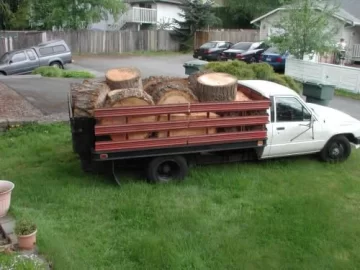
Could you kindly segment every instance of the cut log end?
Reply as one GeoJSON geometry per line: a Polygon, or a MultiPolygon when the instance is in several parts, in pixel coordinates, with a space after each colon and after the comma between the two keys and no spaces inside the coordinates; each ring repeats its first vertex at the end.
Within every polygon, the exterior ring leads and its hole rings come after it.
{"type": "Polygon", "coordinates": [[[153,92],[153,97],[155,104],[166,104],[187,103],[194,103],[198,102],[198,98],[194,95],[190,89],[185,87],[183,84],[174,83],[170,83],[168,84],[162,85],[162,87],[153,92]]]}
{"type": "Polygon", "coordinates": [[[142,90],[142,83],[140,70],[136,68],[128,67],[126,68],[117,68],[108,70],[105,75],[106,81],[109,86],[112,90],[116,89],[131,88],[141,88],[142,90]]]}
{"type": "Polygon", "coordinates": [[[227,86],[231,86],[235,84],[237,84],[237,78],[229,74],[225,73],[209,73],[203,75],[198,78],[198,83],[202,84],[203,85],[219,87],[227,86]]]}

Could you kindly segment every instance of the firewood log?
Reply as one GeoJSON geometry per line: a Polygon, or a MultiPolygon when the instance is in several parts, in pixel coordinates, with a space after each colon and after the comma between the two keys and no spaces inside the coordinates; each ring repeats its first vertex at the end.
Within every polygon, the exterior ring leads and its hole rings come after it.
{"type": "Polygon", "coordinates": [[[110,89],[105,83],[97,81],[84,81],[82,84],[78,83],[71,83],[70,88],[71,86],[71,91],[72,99],[74,107],[74,117],[89,117],[93,116],[94,109],[100,108],[104,106],[107,96],[110,91],[110,89]]]}
{"type": "MultiPolygon", "coordinates": [[[[146,93],[142,90],[137,88],[131,88],[127,89],[123,89],[110,91],[108,95],[107,107],[137,106],[145,106],[154,105],[154,103],[151,96],[146,93]]],[[[127,123],[149,123],[156,122],[158,118],[157,116],[154,115],[150,116],[131,116],[127,117],[127,123]]],[[[100,125],[120,125],[126,123],[126,119],[125,115],[120,117],[104,118],[100,120],[100,125]]],[[[134,133],[128,133],[128,140],[143,139],[147,138],[150,134],[147,132],[138,132],[134,133]]],[[[126,140],[126,134],[112,134],[110,136],[113,141],[119,141],[126,140]]]]}
{"type": "Polygon", "coordinates": [[[128,67],[126,68],[121,68],[109,69],[106,73],[105,75],[106,81],[111,90],[121,89],[132,88],[136,88],[143,89],[142,85],[141,74],[138,68],[128,67]]]}
{"type": "Polygon", "coordinates": [[[172,82],[180,84],[183,84],[185,88],[188,88],[189,83],[187,79],[185,78],[176,77],[160,76],[150,76],[150,77],[144,80],[143,81],[143,88],[148,94],[153,95],[153,92],[157,90],[157,88],[161,87],[161,85],[172,82]]]}
{"type": "Polygon", "coordinates": [[[236,99],[237,89],[237,78],[229,74],[225,73],[209,73],[200,76],[197,81],[196,92],[198,97],[201,102],[214,102],[229,101],[233,101],[236,99]]]}
{"type": "MultiPolygon", "coordinates": [[[[210,134],[214,134],[217,132],[216,128],[190,128],[188,129],[184,129],[165,131],[158,132],[157,137],[160,138],[170,137],[185,136],[203,135],[210,134]]],[[[208,113],[204,112],[203,113],[199,113],[183,114],[171,114],[170,117],[170,121],[174,121],[194,119],[205,119],[207,118],[207,114],[208,113]]],[[[158,118],[160,122],[168,121],[168,115],[162,115],[158,118]]],[[[217,118],[220,116],[214,113],[209,113],[209,118],[217,118]]]]}
{"type": "Polygon", "coordinates": [[[155,103],[156,104],[166,104],[187,103],[194,103],[199,102],[197,98],[192,92],[189,88],[184,87],[184,85],[180,83],[170,82],[167,84],[161,84],[160,87],[153,91],[153,95],[152,96],[155,103]]]}

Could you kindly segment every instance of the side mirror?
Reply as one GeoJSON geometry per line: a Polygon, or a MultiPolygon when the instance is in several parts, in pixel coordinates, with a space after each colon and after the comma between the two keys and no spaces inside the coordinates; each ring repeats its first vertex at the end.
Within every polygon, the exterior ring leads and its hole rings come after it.
{"type": "Polygon", "coordinates": [[[9,64],[10,66],[13,62],[11,59],[9,62],[9,64]]]}

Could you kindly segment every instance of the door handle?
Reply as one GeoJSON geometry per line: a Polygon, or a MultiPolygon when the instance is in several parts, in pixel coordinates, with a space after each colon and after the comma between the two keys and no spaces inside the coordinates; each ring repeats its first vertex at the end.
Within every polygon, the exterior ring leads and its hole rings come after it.
{"type": "Polygon", "coordinates": [[[285,130],[285,127],[277,127],[277,130],[285,130]]]}

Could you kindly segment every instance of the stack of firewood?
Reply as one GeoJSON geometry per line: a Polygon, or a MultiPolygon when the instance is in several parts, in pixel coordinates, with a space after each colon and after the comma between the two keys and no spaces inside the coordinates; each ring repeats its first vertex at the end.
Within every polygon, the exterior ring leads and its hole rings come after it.
{"type": "MultiPolygon", "coordinates": [[[[187,78],[170,77],[160,76],[152,76],[142,80],[140,71],[136,68],[128,67],[130,68],[121,68],[111,69],[106,72],[105,81],[86,80],[82,83],[75,83],[71,84],[71,92],[73,103],[73,107],[74,117],[93,117],[95,109],[128,106],[146,106],[167,104],[209,102],[234,101],[246,101],[250,100],[247,96],[237,90],[237,80],[234,76],[224,73],[209,72],[209,71],[195,73],[187,78]]],[[[217,133],[215,128],[195,128],[183,130],[175,130],[168,132],[160,132],[156,135],[160,138],[165,137],[208,134],[217,133]]],[[[169,121],[169,115],[160,115],[159,117],[155,116],[138,116],[128,117],[127,123],[148,123],[160,121],[169,121]]],[[[207,118],[209,114],[205,113],[177,114],[170,114],[170,120],[203,119],[207,118]]],[[[126,117],[114,117],[101,120],[100,125],[126,124],[126,117]]],[[[128,135],[128,139],[144,139],[150,135],[146,132],[136,132],[128,135]]],[[[122,140],[126,139],[125,135],[111,135],[112,140],[122,140]]],[[[208,117],[214,118],[221,116],[211,112],[208,117]]]]}

